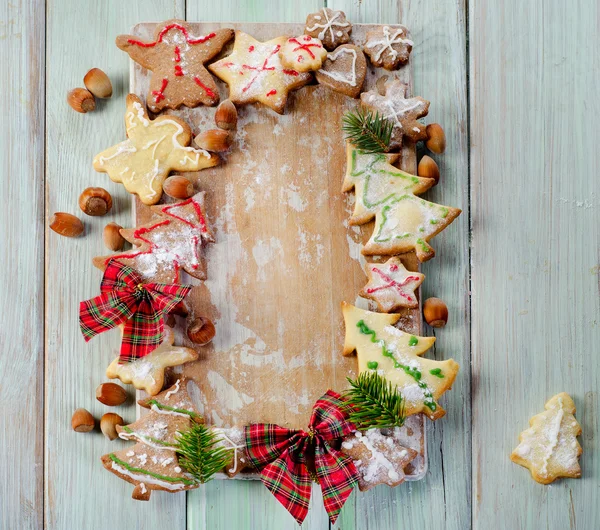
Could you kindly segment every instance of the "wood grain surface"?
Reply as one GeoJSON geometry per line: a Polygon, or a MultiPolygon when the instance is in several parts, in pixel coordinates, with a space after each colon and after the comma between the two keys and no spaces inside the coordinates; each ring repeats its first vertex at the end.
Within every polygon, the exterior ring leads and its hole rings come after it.
{"type": "MultiPolygon", "coordinates": [[[[597,455],[599,430],[597,345],[600,340],[598,134],[598,4],[591,0],[571,2],[470,2],[451,0],[328,0],[330,8],[344,9],[352,23],[406,23],[416,44],[412,54],[414,93],[433,102],[426,122],[440,122],[445,128],[449,147],[444,155],[434,156],[442,172],[441,184],[427,193],[427,199],[463,208],[463,214],[436,242],[437,257],[424,265],[423,295],[443,297],[450,307],[450,324],[437,334],[436,356],[456,359],[463,369],[444,402],[448,415],[428,429],[429,472],[423,481],[351,495],[336,528],[392,530],[399,528],[450,529],[588,529],[597,528],[600,461],[597,455]],[[552,394],[565,390],[574,397],[583,429],[583,477],[545,487],[533,482],[526,470],[508,461],[519,434],[552,394]]],[[[108,220],[130,225],[129,195],[91,169],[92,155],[123,138],[123,105],[129,73],[128,57],[113,45],[114,38],[139,22],[181,17],[193,21],[299,22],[323,4],[316,0],[293,2],[191,2],[168,0],[83,2],[72,0],[17,0],[0,6],[0,71],[8,92],[0,143],[4,196],[10,206],[2,210],[0,270],[6,286],[1,295],[0,368],[0,447],[8,449],[0,467],[0,529],[181,528],[292,529],[298,527],[267,490],[257,481],[215,481],[185,495],[156,495],[150,503],[132,502],[128,485],[102,470],[98,457],[116,446],[97,433],[74,434],[69,421],[75,407],[88,407],[98,419],[107,409],[94,400],[93,391],[118,348],[118,334],[103,334],[86,347],[77,327],[77,301],[96,295],[101,274],[90,266],[90,256],[102,254],[101,229],[108,220]],[[77,196],[87,185],[103,185],[114,195],[116,207],[105,219],[86,218],[86,237],[68,241],[43,228],[43,218],[58,210],[78,214],[77,196]],[[91,66],[105,69],[115,84],[115,95],[90,115],[75,114],[65,103],[66,90],[82,84],[82,77],[91,66]]],[[[303,528],[329,528],[317,487],[303,528]]],[[[132,395],[127,408],[115,409],[129,422],[136,416],[132,395]]]]}

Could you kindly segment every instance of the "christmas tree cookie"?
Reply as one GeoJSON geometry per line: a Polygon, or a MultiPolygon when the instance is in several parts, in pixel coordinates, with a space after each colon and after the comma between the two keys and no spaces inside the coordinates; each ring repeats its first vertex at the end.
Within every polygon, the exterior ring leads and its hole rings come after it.
{"type": "Polygon", "coordinates": [[[123,237],[134,245],[135,249],[108,256],[96,257],[93,261],[94,265],[101,269],[105,269],[108,262],[113,258],[131,267],[144,277],[155,282],[178,283],[181,269],[199,279],[204,279],[205,275],[201,263],[200,249],[203,243],[215,241],[207,226],[204,205],[205,192],[200,192],[190,198],[174,204],[154,206],[150,209],[159,217],[157,219],[134,229],[120,230],[123,237]]]}
{"type": "Polygon", "coordinates": [[[279,56],[288,39],[284,37],[279,37],[266,42],[260,42],[244,32],[236,31],[233,53],[221,60],[209,65],[210,71],[228,84],[230,92],[229,99],[236,104],[245,104],[255,102],[259,102],[282,114],[284,110],[289,92],[308,83],[312,77],[310,72],[303,73],[284,67],[279,56]]]}
{"type": "Polygon", "coordinates": [[[391,165],[396,156],[379,153],[369,153],[356,149],[352,144],[347,143],[347,167],[342,189],[345,193],[355,189],[356,199],[350,224],[355,225],[364,224],[375,217],[375,224],[372,236],[362,250],[364,255],[392,255],[415,251],[418,259],[423,262],[429,260],[435,255],[435,250],[428,244],[429,240],[444,229],[461,213],[461,209],[439,205],[425,200],[417,196],[434,185],[434,180],[415,176],[400,170],[391,165]]]}
{"type": "Polygon", "coordinates": [[[171,116],[164,115],[150,121],[146,110],[137,96],[129,93],[126,100],[127,110],[125,116],[127,139],[96,155],[93,164],[95,171],[108,173],[110,179],[123,184],[128,192],[137,194],[143,203],[149,205],[157,204],[162,195],[162,185],[171,171],[198,171],[205,168],[216,166],[219,162],[219,157],[204,150],[189,147],[192,136],[190,127],[181,119],[171,116]]]}
{"type": "Polygon", "coordinates": [[[406,416],[422,412],[431,419],[435,420],[445,415],[445,411],[436,401],[451,387],[458,372],[459,366],[454,360],[438,361],[420,357],[429,350],[435,341],[435,337],[420,337],[404,332],[393,326],[399,319],[401,315],[376,313],[364,310],[343,302],[342,307],[346,330],[343,354],[348,355],[357,351],[359,373],[369,370],[374,370],[397,387],[403,396],[406,416]]]}
{"type": "Polygon", "coordinates": [[[519,437],[520,442],[510,456],[512,461],[529,469],[534,480],[542,484],[550,484],[558,478],[581,478],[581,470],[578,459],[582,453],[582,449],[576,438],[581,434],[581,428],[574,415],[576,410],[574,402],[568,394],[563,392],[552,397],[545,405],[545,411],[534,416],[530,421],[530,427],[521,433],[519,437]]]}

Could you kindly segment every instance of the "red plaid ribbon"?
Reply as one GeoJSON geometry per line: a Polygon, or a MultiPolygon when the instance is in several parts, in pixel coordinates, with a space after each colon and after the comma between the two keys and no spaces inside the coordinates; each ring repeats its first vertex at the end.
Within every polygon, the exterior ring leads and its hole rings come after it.
{"type": "Polygon", "coordinates": [[[261,481],[301,525],[307,514],[311,491],[311,478],[307,465],[307,458],[314,446],[314,462],[318,481],[321,486],[325,508],[333,525],[342,507],[358,481],[358,473],[351,459],[330,446],[328,442],[346,435],[354,431],[356,427],[348,421],[347,409],[339,394],[330,390],[315,403],[309,424],[309,432],[285,429],[274,424],[253,424],[245,428],[246,446],[251,463],[261,470],[261,481]]]}
{"type": "Polygon", "coordinates": [[[115,260],[111,260],[108,264],[101,283],[101,295],[80,303],[79,319],[81,330],[86,342],[98,334],[124,323],[119,363],[127,362],[148,355],[162,342],[164,327],[163,316],[171,311],[191,291],[191,286],[184,285],[152,283],[143,284],[141,276],[133,269],[115,260]]]}

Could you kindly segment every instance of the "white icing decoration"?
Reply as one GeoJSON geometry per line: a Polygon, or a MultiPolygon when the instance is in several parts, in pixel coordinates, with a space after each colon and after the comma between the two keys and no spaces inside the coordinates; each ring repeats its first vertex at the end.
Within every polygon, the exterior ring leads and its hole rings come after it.
{"type": "Polygon", "coordinates": [[[170,464],[174,461],[174,458],[170,457],[171,458],[167,458],[162,461],[161,464],[162,467],[165,467],[170,464]]]}
{"type": "Polygon", "coordinates": [[[176,394],[180,389],[180,379],[178,379],[175,384],[173,389],[168,391],[165,395],[165,400],[169,401],[170,396],[176,394]]]}
{"type": "MultiPolygon", "coordinates": [[[[166,450],[175,451],[176,448],[165,445],[157,444],[148,439],[144,434],[134,432],[130,433],[123,431],[119,434],[119,438],[126,440],[134,439],[139,441],[147,445],[156,449],[162,450],[166,450]]],[[[142,463],[145,464],[145,462],[142,463]]]]}
{"type": "Polygon", "coordinates": [[[177,473],[181,473],[182,470],[181,469],[179,466],[176,466],[174,469],[175,472],[177,473]]]}
{"type": "MultiPolygon", "coordinates": [[[[214,430],[219,433],[219,436],[230,444],[230,448],[233,449],[234,455],[234,460],[233,467],[227,471],[231,473],[235,473],[237,469],[238,463],[238,450],[243,449],[246,445],[239,445],[234,442],[225,434],[225,429],[215,428],[214,430]]],[[[243,458],[240,457],[240,461],[243,461],[243,458]]],[[[220,439],[219,442],[223,442],[220,439]]],[[[219,445],[223,445],[222,443],[219,445]]]]}
{"type": "Polygon", "coordinates": [[[353,58],[351,71],[351,75],[350,79],[342,74],[338,72],[330,72],[321,68],[320,73],[326,75],[339,82],[345,83],[355,88],[357,78],[356,73],[356,69],[357,55],[356,50],[349,48],[342,48],[337,50],[332,54],[328,54],[327,58],[333,62],[338,58],[340,54],[347,53],[353,55],[353,58]]]}
{"type": "Polygon", "coordinates": [[[182,483],[172,483],[160,480],[154,477],[141,474],[134,473],[125,468],[121,467],[117,463],[113,461],[111,465],[112,469],[116,470],[120,474],[127,476],[141,483],[143,479],[145,483],[153,484],[164,488],[168,490],[175,491],[185,489],[186,485],[182,483]]]}
{"type": "Polygon", "coordinates": [[[142,482],[139,484],[141,489],[142,494],[145,494],[147,491],[145,483],[142,482]]]}
{"type": "MultiPolygon", "coordinates": [[[[206,150],[202,149],[195,149],[192,147],[185,147],[180,144],[177,139],[184,131],[184,130],[180,123],[168,119],[156,121],[155,126],[159,127],[168,124],[174,125],[177,129],[176,133],[173,134],[171,138],[174,148],[189,152],[196,154],[196,159],[193,163],[197,163],[200,153],[207,158],[210,158],[211,156],[206,150]]],[[[186,154],[184,160],[189,158],[186,154]]],[[[180,163],[185,164],[185,160],[180,163]]]]}
{"type": "Polygon", "coordinates": [[[116,152],[109,156],[102,156],[98,159],[100,165],[104,165],[106,161],[110,160],[119,156],[123,154],[129,153],[133,153],[137,151],[136,147],[131,144],[130,140],[127,140],[118,145],[116,152]]]}
{"type": "Polygon", "coordinates": [[[404,44],[412,46],[413,42],[408,39],[403,39],[402,36],[405,30],[402,28],[397,29],[395,33],[391,35],[389,26],[383,26],[383,39],[372,39],[367,42],[366,47],[370,48],[374,48],[378,46],[382,46],[375,54],[374,60],[379,61],[384,51],[389,51],[390,55],[394,58],[399,54],[392,46],[395,44],[404,44]]]}
{"type": "MultiPolygon", "coordinates": [[[[330,20],[327,14],[325,6],[322,10],[325,17],[326,22],[322,24],[315,23],[313,27],[308,27],[305,29],[309,32],[316,30],[318,28],[322,28],[318,35],[319,40],[323,40],[328,29],[330,32],[332,43],[335,39],[333,29],[334,26],[341,27],[345,27],[350,26],[348,22],[343,23],[335,21],[338,19],[341,14],[340,10],[335,13],[330,20]]],[[[314,16],[314,20],[321,20],[321,16],[314,16]]]]}
{"type": "Polygon", "coordinates": [[[560,426],[564,415],[563,402],[561,397],[558,399],[559,411],[553,419],[549,429],[547,432],[547,436],[549,443],[545,450],[540,473],[543,477],[547,475],[547,468],[548,462],[558,442],[558,435],[560,430],[560,426]]]}

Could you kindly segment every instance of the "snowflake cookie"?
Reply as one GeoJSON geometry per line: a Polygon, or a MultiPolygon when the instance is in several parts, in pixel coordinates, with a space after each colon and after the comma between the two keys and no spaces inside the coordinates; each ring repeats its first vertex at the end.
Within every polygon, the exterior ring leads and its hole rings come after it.
{"type": "Polygon", "coordinates": [[[387,25],[367,33],[364,51],[369,57],[374,66],[383,67],[388,70],[393,70],[408,62],[413,43],[408,37],[408,30],[403,26],[396,26],[392,29],[387,25]]]}
{"type": "Polygon", "coordinates": [[[325,7],[315,13],[309,14],[306,20],[305,33],[322,41],[325,48],[330,51],[335,49],[340,45],[349,42],[349,35],[352,29],[352,25],[347,20],[344,11],[335,11],[325,7]]]}

